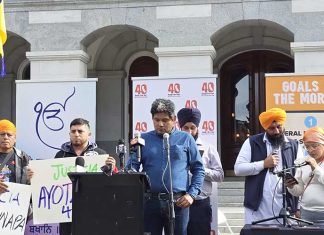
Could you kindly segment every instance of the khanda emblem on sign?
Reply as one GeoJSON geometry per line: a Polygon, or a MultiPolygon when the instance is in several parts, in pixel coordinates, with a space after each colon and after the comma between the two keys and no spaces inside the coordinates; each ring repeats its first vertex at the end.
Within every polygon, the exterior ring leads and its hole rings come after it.
{"type": "Polygon", "coordinates": [[[51,131],[59,131],[63,129],[64,127],[64,123],[60,116],[62,111],[66,111],[67,107],[67,104],[70,98],[74,96],[76,92],[76,88],[74,86],[72,94],[67,97],[63,104],[58,102],[53,102],[49,104],[46,106],[41,102],[37,102],[35,106],[34,107],[34,111],[38,114],[36,120],[35,127],[38,138],[43,144],[51,148],[55,149],[60,150],[60,148],[53,146],[52,146],[44,140],[42,134],[41,135],[41,130],[47,129],[51,131]]]}

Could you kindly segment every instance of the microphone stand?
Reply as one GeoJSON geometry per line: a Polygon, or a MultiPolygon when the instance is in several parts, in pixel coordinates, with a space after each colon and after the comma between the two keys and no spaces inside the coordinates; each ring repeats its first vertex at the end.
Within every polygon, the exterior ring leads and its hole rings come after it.
{"type": "Polygon", "coordinates": [[[167,142],[165,147],[167,156],[167,160],[169,167],[169,173],[170,185],[169,202],[168,200],[169,206],[169,235],[173,235],[174,234],[175,218],[174,202],[173,187],[172,173],[170,157],[170,150],[169,139],[165,139],[165,142],[167,142]]]}
{"type": "Polygon", "coordinates": [[[121,153],[120,155],[119,153],[120,167],[120,172],[124,172],[125,164],[125,158],[123,153],[121,153]]]}
{"type": "Polygon", "coordinates": [[[291,169],[295,169],[297,167],[301,167],[299,166],[293,166],[289,168],[283,168],[282,171],[277,172],[273,172],[273,174],[277,174],[278,176],[282,178],[282,194],[283,198],[282,207],[279,213],[279,215],[272,217],[256,221],[253,221],[252,224],[253,225],[264,222],[268,221],[282,218],[283,220],[283,226],[286,227],[290,227],[290,226],[287,222],[288,218],[289,219],[299,222],[305,223],[309,225],[313,225],[313,222],[301,219],[291,216],[287,208],[286,197],[287,190],[285,186],[285,179],[286,173],[290,171],[291,169]]]}

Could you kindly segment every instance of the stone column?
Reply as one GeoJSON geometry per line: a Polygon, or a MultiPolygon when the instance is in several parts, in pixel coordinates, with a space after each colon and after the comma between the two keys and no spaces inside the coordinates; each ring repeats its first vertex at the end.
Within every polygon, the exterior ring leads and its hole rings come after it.
{"type": "Polygon", "coordinates": [[[129,123],[124,121],[125,116],[124,97],[124,83],[126,75],[125,71],[100,71],[96,73],[98,78],[97,93],[97,118],[96,124],[97,128],[96,133],[96,141],[98,145],[106,150],[110,153],[114,153],[117,140],[121,138],[124,134],[124,128],[123,123],[129,123]]]}
{"type": "Polygon", "coordinates": [[[186,47],[163,47],[155,48],[155,52],[159,59],[159,76],[184,76],[189,75],[193,76],[200,75],[208,75],[213,74],[213,60],[216,56],[215,50],[213,46],[190,46],[186,47]]]}
{"type": "Polygon", "coordinates": [[[324,41],[319,41],[315,42],[295,42],[291,43],[291,49],[295,59],[295,73],[324,73],[324,41]]]}
{"type": "Polygon", "coordinates": [[[56,79],[70,79],[87,78],[87,64],[90,59],[88,55],[82,50],[70,50],[68,51],[37,51],[27,52],[26,56],[30,61],[31,76],[31,80],[47,79],[51,80],[56,79]]]}

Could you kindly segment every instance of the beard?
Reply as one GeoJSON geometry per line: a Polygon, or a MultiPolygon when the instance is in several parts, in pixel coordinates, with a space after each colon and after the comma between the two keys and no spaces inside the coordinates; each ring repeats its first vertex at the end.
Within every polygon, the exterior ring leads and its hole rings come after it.
{"type": "Polygon", "coordinates": [[[193,136],[194,140],[196,141],[197,140],[199,135],[199,131],[197,129],[197,133],[194,135],[193,136]]]}
{"type": "Polygon", "coordinates": [[[269,135],[267,132],[266,135],[268,139],[272,146],[278,148],[280,146],[282,146],[285,141],[283,132],[282,134],[269,135]]]}

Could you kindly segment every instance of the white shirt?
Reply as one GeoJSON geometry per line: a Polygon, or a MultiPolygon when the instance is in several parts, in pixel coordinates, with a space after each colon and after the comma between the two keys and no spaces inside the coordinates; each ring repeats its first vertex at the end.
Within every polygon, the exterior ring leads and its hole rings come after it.
{"type": "Polygon", "coordinates": [[[288,190],[292,195],[297,196],[301,196],[302,194],[301,201],[301,205],[305,210],[316,211],[324,211],[324,164],[323,162],[312,171],[310,166],[308,165],[302,167],[297,169],[295,175],[296,180],[297,178],[298,184],[291,189],[288,188],[288,190]],[[305,190],[304,189],[310,180],[311,174],[315,174],[312,180],[305,190]]]}
{"type": "MultiPolygon", "coordinates": [[[[250,224],[255,221],[268,218],[273,217],[278,215],[282,206],[283,199],[282,194],[282,184],[280,178],[275,174],[273,174],[267,171],[264,183],[263,192],[263,196],[259,207],[257,211],[254,211],[248,208],[245,208],[245,223],[250,224]]],[[[260,173],[264,168],[264,160],[261,161],[251,162],[251,148],[250,143],[248,138],[243,144],[235,163],[234,168],[235,174],[238,176],[245,176],[256,175],[260,173]]],[[[273,151],[271,144],[267,138],[265,133],[263,140],[266,144],[267,152],[267,156],[271,154],[273,151]]],[[[277,165],[274,170],[274,172],[281,171],[283,166],[283,163],[281,155],[281,149],[279,149],[279,161],[277,165]]],[[[299,146],[297,156],[303,157],[303,150],[299,146]]],[[[274,224],[278,223],[275,219],[264,223],[270,224],[274,224]]],[[[285,136],[285,142],[288,142],[288,140],[285,136]]]]}
{"type": "Polygon", "coordinates": [[[212,192],[212,182],[222,182],[224,178],[224,174],[219,156],[219,155],[215,147],[211,145],[203,145],[202,141],[199,137],[196,141],[199,151],[203,151],[202,158],[203,163],[205,170],[205,176],[203,184],[201,193],[196,197],[196,200],[199,200],[204,199],[210,196],[212,192]]]}

